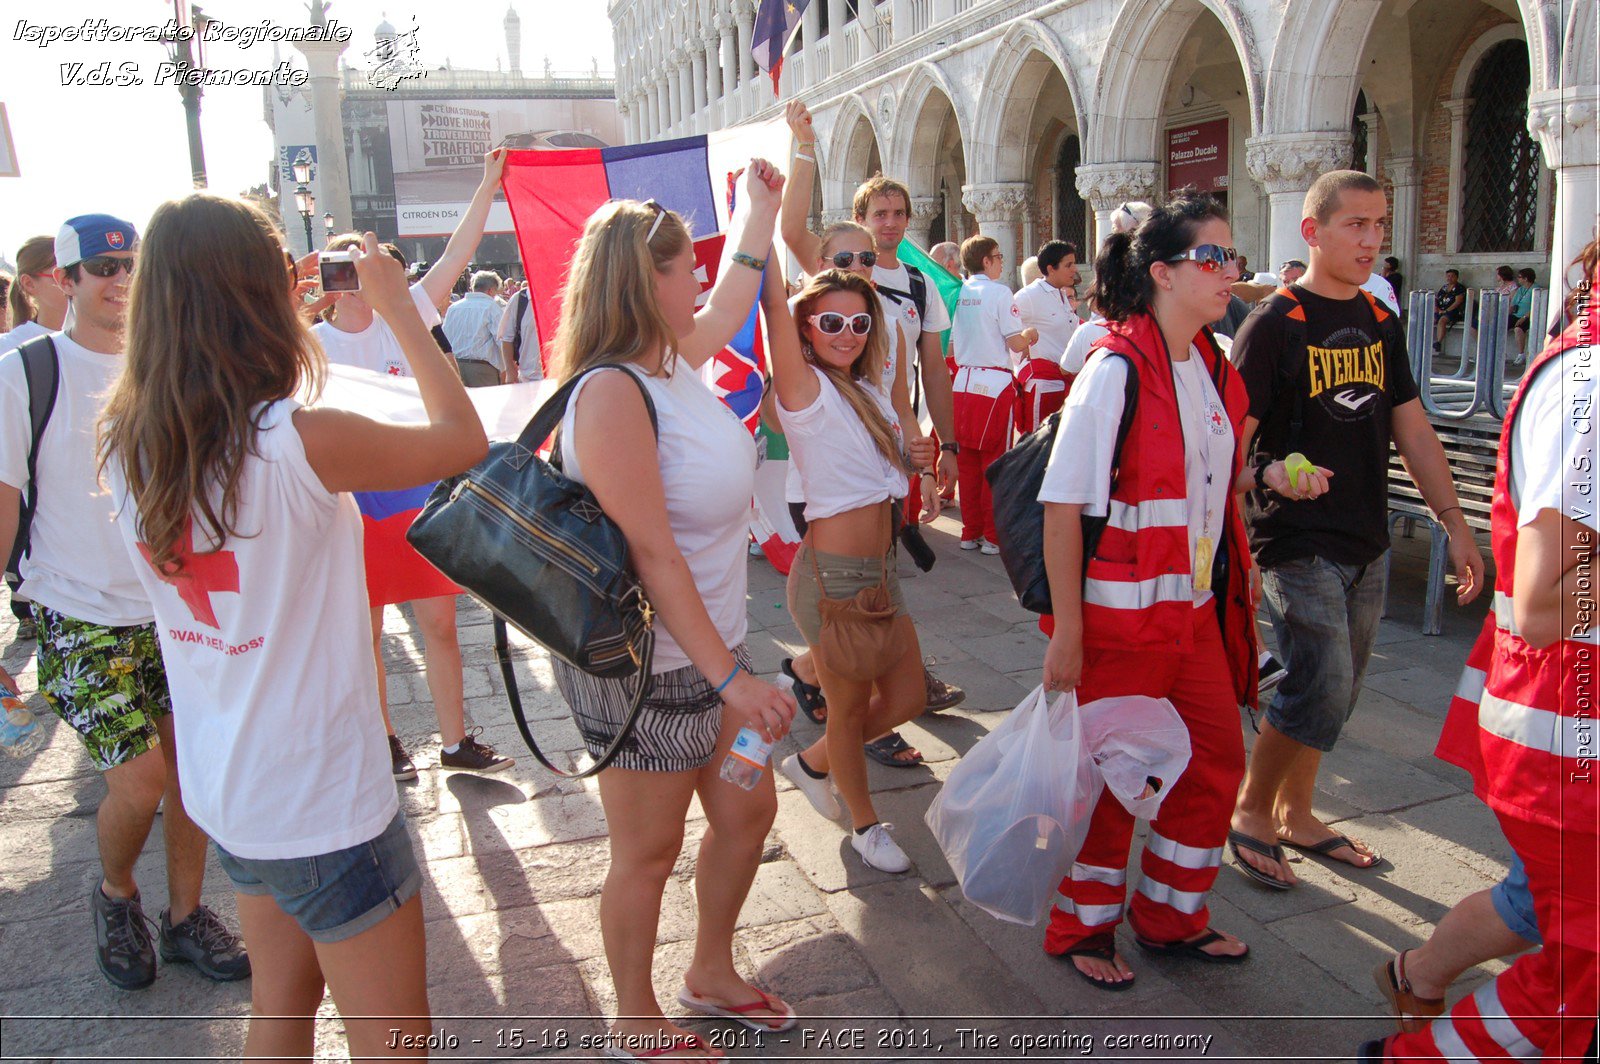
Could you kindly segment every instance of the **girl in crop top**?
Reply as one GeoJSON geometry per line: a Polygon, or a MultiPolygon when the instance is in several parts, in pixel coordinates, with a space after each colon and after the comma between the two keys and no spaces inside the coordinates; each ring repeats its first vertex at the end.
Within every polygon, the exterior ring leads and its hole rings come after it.
{"type": "Polygon", "coordinates": [[[863,741],[912,718],[925,707],[927,693],[915,630],[901,600],[892,547],[895,504],[906,496],[908,471],[932,466],[937,455],[932,440],[921,435],[915,423],[903,427],[880,383],[889,340],[880,302],[867,279],[837,270],[825,270],[810,279],[790,312],[780,278],[769,276],[763,290],[778,414],[800,472],[808,528],[805,542],[790,569],[788,588],[789,608],[809,645],[828,707],[825,737],[779,766],[826,817],[840,815],[828,778],[835,779],[855,830],[851,843],[869,865],[890,872],[906,871],[909,862],[875,812],[867,784],[863,741]],[[819,600],[849,598],[884,583],[895,610],[894,660],[880,661],[874,678],[850,678],[818,652],[822,627],[819,600]]]}

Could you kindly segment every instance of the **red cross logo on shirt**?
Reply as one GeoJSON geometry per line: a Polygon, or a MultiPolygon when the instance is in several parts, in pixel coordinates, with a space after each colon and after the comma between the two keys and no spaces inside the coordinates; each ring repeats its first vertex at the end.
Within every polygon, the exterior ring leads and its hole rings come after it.
{"type": "Polygon", "coordinates": [[[221,629],[209,596],[213,593],[239,593],[239,573],[235,553],[230,551],[195,553],[193,546],[192,522],[185,527],[177,559],[180,570],[171,574],[164,572],[151,561],[152,555],[145,543],[137,543],[140,552],[162,580],[176,588],[180,598],[190,609],[195,620],[214,628],[221,629]]]}

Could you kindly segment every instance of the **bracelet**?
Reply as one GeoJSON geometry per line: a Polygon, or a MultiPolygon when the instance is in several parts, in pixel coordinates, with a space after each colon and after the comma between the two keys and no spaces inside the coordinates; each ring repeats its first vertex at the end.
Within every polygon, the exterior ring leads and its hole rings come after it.
{"type": "Polygon", "coordinates": [[[922,470],[919,475],[922,477],[931,478],[936,478],[936,474],[933,472],[925,470],[922,470]]]}
{"type": "Polygon", "coordinates": [[[1444,515],[1452,510],[1461,511],[1464,513],[1461,506],[1457,505],[1453,505],[1445,508],[1435,513],[1435,520],[1437,521],[1442,519],[1444,515]]]}
{"type": "Polygon", "coordinates": [[[730,259],[733,263],[745,266],[760,273],[766,268],[767,260],[757,258],[742,251],[736,251],[730,259]]]}
{"type": "Polygon", "coordinates": [[[736,662],[732,670],[726,678],[715,689],[715,693],[720,695],[723,690],[731,683],[741,670],[741,666],[736,662]]]}
{"type": "Polygon", "coordinates": [[[1265,471],[1273,461],[1269,455],[1257,455],[1255,473],[1255,486],[1257,491],[1265,491],[1270,490],[1265,482],[1265,471]]]}
{"type": "Polygon", "coordinates": [[[793,154],[793,159],[802,160],[815,164],[816,160],[814,156],[800,151],[795,151],[793,154]]]}

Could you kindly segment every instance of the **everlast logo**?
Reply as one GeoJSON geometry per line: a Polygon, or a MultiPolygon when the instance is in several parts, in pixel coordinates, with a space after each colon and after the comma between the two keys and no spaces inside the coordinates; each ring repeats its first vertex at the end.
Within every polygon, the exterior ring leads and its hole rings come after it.
{"type": "Polygon", "coordinates": [[[1386,367],[1383,344],[1379,342],[1362,347],[1336,348],[1322,348],[1311,346],[1307,348],[1310,378],[1309,397],[1316,397],[1325,390],[1352,384],[1368,384],[1382,391],[1385,387],[1386,367]]]}

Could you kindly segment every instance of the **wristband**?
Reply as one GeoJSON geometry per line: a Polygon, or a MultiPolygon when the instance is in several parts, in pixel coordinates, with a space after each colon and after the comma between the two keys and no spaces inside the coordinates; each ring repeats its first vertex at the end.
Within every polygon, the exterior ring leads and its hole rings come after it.
{"type": "Polygon", "coordinates": [[[1435,520],[1442,520],[1443,516],[1452,510],[1461,511],[1464,513],[1461,506],[1457,505],[1453,505],[1436,512],[1435,516],[1435,520]]]}
{"type": "Polygon", "coordinates": [[[1270,490],[1265,482],[1265,471],[1273,460],[1269,455],[1260,454],[1256,458],[1255,481],[1256,490],[1263,492],[1270,490]]]}
{"type": "Polygon", "coordinates": [[[958,442],[946,442],[941,444],[940,448],[941,452],[948,452],[954,454],[959,454],[960,446],[958,442]]]}
{"type": "Polygon", "coordinates": [[[766,260],[757,258],[747,253],[737,250],[730,259],[733,263],[745,266],[759,273],[763,271],[767,264],[766,260]]]}
{"type": "Polygon", "coordinates": [[[741,670],[741,666],[736,662],[731,672],[715,689],[714,693],[720,695],[725,688],[731,683],[741,670]]]}
{"type": "Polygon", "coordinates": [[[815,164],[816,161],[814,156],[801,151],[795,151],[793,154],[793,158],[806,161],[815,164]]]}

